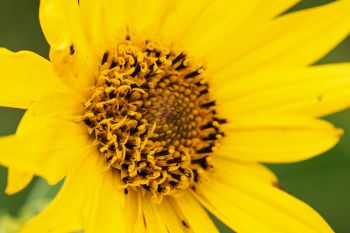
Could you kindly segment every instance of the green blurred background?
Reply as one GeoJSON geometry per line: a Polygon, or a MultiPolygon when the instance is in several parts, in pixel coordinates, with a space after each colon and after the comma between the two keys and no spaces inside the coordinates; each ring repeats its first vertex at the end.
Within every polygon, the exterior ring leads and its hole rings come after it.
{"type": "MultiPolygon", "coordinates": [[[[279,176],[283,186],[288,192],[301,199],[312,206],[320,213],[324,216],[337,233],[346,233],[350,232],[350,132],[350,110],[327,117],[327,120],[332,122],[337,126],[345,129],[345,135],[339,144],[330,151],[319,157],[299,163],[282,165],[274,165],[270,166],[279,176]]],[[[42,34],[38,20],[38,12],[39,0],[0,0],[0,47],[5,47],[14,51],[23,50],[31,50],[47,58],[48,50],[48,46],[42,34]]],[[[19,211],[26,201],[28,197],[31,198],[30,193],[33,186],[40,185],[44,191],[45,195],[52,195],[56,192],[57,187],[51,189],[42,181],[37,179],[25,190],[13,196],[8,196],[4,194],[4,190],[6,182],[6,169],[0,167],[0,213],[8,213],[14,216],[18,215],[19,211]]],[[[0,108],[0,136],[14,133],[17,125],[24,111],[15,109],[0,108]]],[[[350,38],[348,38],[326,57],[318,63],[332,63],[350,61],[350,38]]],[[[316,0],[306,0],[291,9],[291,11],[326,3],[332,1],[316,0]]],[[[222,232],[231,232],[223,224],[219,223],[218,224],[222,232]]]]}

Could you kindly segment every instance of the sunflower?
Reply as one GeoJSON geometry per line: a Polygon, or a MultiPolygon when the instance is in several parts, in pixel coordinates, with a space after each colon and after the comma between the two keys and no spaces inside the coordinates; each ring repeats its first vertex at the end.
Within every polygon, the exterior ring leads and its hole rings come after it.
{"type": "Polygon", "coordinates": [[[350,31],[350,1],[340,1],[292,13],[283,13],[299,1],[293,0],[248,0],[230,1],[98,0],[92,1],[42,0],[40,4],[40,23],[50,47],[49,61],[29,51],[12,52],[5,49],[0,49],[1,106],[27,109],[15,134],[0,138],[0,164],[9,167],[7,193],[12,194],[22,190],[36,174],[53,184],[65,178],[62,188],[49,206],[25,225],[21,232],[72,232],[83,229],[87,232],[218,232],[208,215],[206,209],[235,231],[242,232],[333,232],[327,223],[310,207],[282,190],[275,175],[260,163],[280,163],[301,161],[322,153],[337,143],[343,131],[318,118],[349,107],[350,89],[350,64],[312,65],[344,39],[350,31]]]}

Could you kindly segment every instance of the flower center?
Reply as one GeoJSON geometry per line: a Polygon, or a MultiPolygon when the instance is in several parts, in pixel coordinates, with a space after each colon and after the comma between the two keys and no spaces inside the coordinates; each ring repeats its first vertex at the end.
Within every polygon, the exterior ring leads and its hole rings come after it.
{"type": "Polygon", "coordinates": [[[215,148],[216,141],[225,135],[220,130],[220,125],[227,121],[216,116],[215,101],[211,100],[208,91],[208,85],[203,78],[204,67],[193,67],[184,52],[178,52],[173,49],[153,41],[133,40],[129,36],[105,53],[102,60],[100,75],[97,78],[95,91],[85,104],[84,120],[101,153],[105,158],[110,168],[118,172],[126,188],[142,189],[152,193],[155,201],[160,201],[163,195],[170,195],[180,190],[195,186],[201,179],[202,172],[212,168],[210,157],[215,148]]]}

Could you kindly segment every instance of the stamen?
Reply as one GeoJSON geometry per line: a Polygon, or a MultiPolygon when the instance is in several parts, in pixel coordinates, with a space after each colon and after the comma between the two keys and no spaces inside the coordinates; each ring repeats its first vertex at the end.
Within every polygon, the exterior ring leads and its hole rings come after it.
{"type": "Polygon", "coordinates": [[[202,108],[206,108],[210,107],[215,106],[216,102],[217,101],[211,101],[206,103],[205,103],[201,105],[202,108]]]}

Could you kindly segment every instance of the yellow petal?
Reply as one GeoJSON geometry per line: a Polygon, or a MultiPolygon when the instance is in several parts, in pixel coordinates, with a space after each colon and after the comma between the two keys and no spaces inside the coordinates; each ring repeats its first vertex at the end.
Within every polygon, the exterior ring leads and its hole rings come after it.
{"type": "MultiPolygon", "coordinates": [[[[165,233],[169,232],[165,221],[163,221],[163,217],[161,214],[157,205],[151,201],[151,198],[147,196],[143,196],[145,197],[142,197],[142,210],[144,218],[144,223],[149,232],[154,232],[165,233]]],[[[169,213],[168,216],[174,214],[172,209],[169,209],[169,213]]]]}
{"type": "Polygon", "coordinates": [[[196,194],[203,205],[220,219],[237,232],[288,232],[292,233],[307,232],[324,233],[333,231],[318,213],[304,203],[281,190],[277,188],[273,185],[260,180],[258,171],[254,174],[250,173],[246,173],[239,167],[246,166],[250,164],[237,164],[226,161],[224,163],[220,162],[216,164],[216,168],[207,184],[203,185],[200,190],[196,194]]]}
{"type": "Polygon", "coordinates": [[[84,204],[86,201],[87,192],[92,184],[94,185],[93,181],[96,177],[98,169],[101,169],[101,163],[103,160],[94,153],[91,153],[91,150],[87,148],[81,156],[76,156],[72,167],[61,189],[52,202],[40,213],[23,226],[21,233],[46,232],[74,232],[83,228],[82,211],[84,204]]]}
{"type": "Polygon", "coordinates": [[[194,1],[179,0],[169,8],[171,10],[164,21],[161,30],[161,34],[165,38],[171,41],[181,41],[181,36],[186,28],[193,23],[196,19],[212,2],[208,0],[194,1]]]}
{"type": "Polygon", "coordinates": [[[74,121],[74,111],[79,111],[79,102],[73,98],[62,94],[52,93],[38,101],[25,113],[19,127],[18,134],[0,138],[0,163],[5,166],[18,169],[36,174],[44,177],[52,184],[56,183],[65,176],[73,155],[77,154],[83,148],[90,144],[86,127],[80,123],[74,121]]]}
{"type": "Polygon", "coordinates": [[[83,30],[81,16],[78,4],[78,1],[62,0],[63,1],[49,0],[44,0],[40,2],[39,15],[41,26],[46,38],[50,45],[50,58],[53,64],[54,70],[59,77],[66,85],[75,90],[80,90],[84,87],[92,85],[94,81],[95,73],[98,69],[99,62],[98,59],[93,53],[90,48],[83,30]]]}
{"type": "Polygon", "coordinates": [[[192,232],[190,226],[189,226],[187,221],[179,209],[175,209],[170,197],[165,197],[160,204],[155,204],[157,209],[156,211],[158,210],[164,224],[166,226],[167,232],[180,232],[178,233],[185,232],[192,232]]]}
{"type": "Polygon", "coordinates": [[[289,69],[278,69],[271,71],[261,72],[239,79],[230,79],[231,77],[228,72],[221,80],[218,76],[217,81],[213,80],[213,93],[217,99],[221,101],[221,110],[224,115],[229,117],[242,114],[267,113],[283,113],[304,115],[317,116],[322,116],[342,110],[349,107],[350,89],[350,63],[338,64],[322,65],[305,68],[289,69]],[[226,85],[221,85],[223,81],[226,85]],[[222,81],[220,86],[219,81],[222,81]]]}
{"type": "Polygon", "coordinates": [[[103,2],[108,2],[110,1],[94,0],[83,0],[79,2],[79,9],[81,13],[82,25],[81,25],[86,36],[89,46],[94,52],[95,56],[101,56],[106,48],[105,39],[105,32],[107,28],[104,26],[105,20],[105,16],[103,10],[103,5],[102,7],[103,2]]]}
{"type": "Polygon", "coordinates": [[[65,176],[73,156],[79,153],[79,149],[87,145],[87,141],[78,136],[81,131],[75,125],[60,124],[44,131],[42,130],[30,132],[30,134],[14,136],[9,136],[0,138],[0,164],[7,167],[14,168],[41,176],[48,180],[49,184],[55,184],[65,176]]]}
{"type": "Polygon", "coordinates": [[[169,232],[173,233],[184,232],[218,232],[214,224],[205,211],[188,191],[184,196],[174,198],[172,197],[164,197],[160,204],[154,204],[149,196],[142,196],[142,211],[144,218],[144,223],[145,227],[148,231],[146,232],[169,232]]]}
{"type": "Polygon", "coordinates": [[[171,14],[172,8],[174,4],[170,1],[158,0],[151,0],[147,1],[139,0],[132,0],[130,1],[125,1],[125,11],[127,12],[126,17],[127,25],[131,32],[134,32],[147,37],[151,36],[154,37],[161,27],[168,14],[171,14]]]}
{"type": "Polygon", "coordinates": [[[84,228],[86,233],[97,233],[95,232],[112,233],[118,232],[122,233],[126,232],[124,214],[125,198],[124,191],[121,187],[121,180],[118,174],[113,173],[110,169],[107,169],[107,165],[103,156],[101,156],[97,153],[92,155],[98,158],[98,166],[95,166],[92,172],[94,176],[91,185],[87,191],[88,199],[85,207],[83,211],[84,219],[84,228]]]}
{"type": "MultiPolygon", "coordinates": [[[[300,2],[300,0],[287,0],[283,1],[275,0],[269,0],[269,4],[266,4],[266,1],[262,0],[260,0],[258,3],[254,13],[255,13],[258,19],[272,19],[279,15],[283,13],[290,8],[300,2]]],[[[256,18],[254,17],[251,18],[255,18],[251,20],[253,20],[256,18]]]]}
{"type": "Polygon", "coordinates": [[[205,210],[194,197],[190,192],[186,192],[185,194],[173,199],[178,207],[182,212],[184,216],[184,221],[187,221],[184,223],[193,230],[193,232],[199,233],[201,232],[205,233],[206,232],[219,232],[215,225],[205,210]]]}
{"type": "Polygon", "coordinates": [[[55,90],[60,90],[61,85],[57,79],[56,79],[49,62],[45,59],[34,53],[27,51],[23,51],[15,53],[0,47],[0,74],[1,80],[0,91],[1,95],[0,102],[0,106],[28,109],[31,104],[42,96],[55,90]]]}
{"type": "Polygon", "coordinates": [[[224,48],[216,50],[221,52],[225,47],[228,51],[228,54],[216,53],[212,53],[210,57],[210,65],[215,67],[214,72],[218,73],[227,69],[231,70],[232,77],[234,77],[260,69],[264,69],[281,66],[286,67],[296,67],[311,64],[315,62],[324,56],[349,34],[350,30],[350,16],[348,12],[350,8],[350,1],[336,1],[336,2],[313,8],[292,13],[279,17],[268,24],[256,34],[244,41],[237,42],[228,50],[229,46],[223,43],[224,48]],[[245,48],[234,52],[236,47],[245,48]]]}
{"type": "Polygon", "coordinates": [[[182,40],[191,53],[196,55],[197,53],[202,54],[211,49],[211,45],[217,45],[224,38],[234,31],[238,30],[239,26],[244,25],[250,19],[259,0],[239,0],[237,1],[216,1],[209,5],[196,19],[193,24],[190,24],[187,29],[183,31],[182,40]]]}
{"type": "MultiPolygon", "coordinates": [[[[203,59],[206,61],[211,61],[210,57],[212,53],[216,55],[219,53],[225,57],[233,56],[229,53],[239,53],[239,47],[232,51],[230,47],[235,47],[240,43],[244,43],[244,39],[250,39],[251,36],[258,32],[261,27],[274,17],[290,7],[298,1],[293,0],[281,1],[271,0],[267,5],[265,1],[257,0],[238,0],[236,1],[218,1],[213,4],[211,4],[196,17],[193,23],[186,27],[180,26],[182,31],[180,39],[188,50],[190,54],[203,59]]],[[[213,64],[209,63],[209,67],[213,64]]]]}
{"type": "MultiPolygon", "coordinates": [[[[206,55],[216,49],[220,44],[225,43],[226,47],[231,47],[235,40],[242,35],[242,30],[249,28],[247,32],[256,30],[257,25],[262,25],[268,20],[272,18],[296,3],[298,0],[275,1],[277,0],[270,1],[268,5],[263,1],[259,0],[249,1],[244,0],[230,1],[207,1],[176,1],[176,5],[168,9],[170,9],[162,23],[163,24],[162,33],[166,38],[182,43],[185,48],[189,51],[191,55],[197,56],[205,58],[206,55]]],[[[219,52],[224,55],[228,48],[219,52]]]]}
{"type": "Polygon", "coordinates": [[[102,9],[103,13],[102,13],[104,21],[104,27],[105,43],[108,45],[115,43],[116,39],[126,35],[127,26],[126,19],[127,12],[125,7],[126,1],[118,0],[104,0],[106,1],[102,1],[102,9]]]}
{"type": "Polygon", "coordinates": [[[115,1],[109,0],[101,1],[103,0],[82,0],[79,5],[80,5],[81,14],[84,31],[89,44],[94,50],[97,57],[101,60],[105,51],[110,47],[115,45],[118,40],[123,40],[129,31],[133,37],[133,35],[142,36],[146,39],[150,39],[156,35],[168,13],[172,8],[168,6],[173,4],[168,1],[156,0],[142,1],[144,0],[135,0],[125,1],[119,0],[115,1]]]}
{"type": "Polygon", "coordinates": [[[23,116],[19,124],[16,134],[22,135],[30,132],[36,130],[43,128],[49,128],[50,124],[54,124],[55,121],[62,121],[66,123],[79,123],[79,117],[83,111],[83,100],[69,92],[64,93],[60,92],[52,92],[44,96],[31,106],[26,112],[23,116]]]}
{"type": "Polygon", "coordinates": [[[233,119],[231,123],[224,128],[226,135],[223,139],[216,153],[231,159],[247,161],[257,161],[273,163],[294,162],[310,158],[322,153],[334,146],[339,140],[342,134],[342,130],[334,128],[331,124],[325,121],[307,117],[279,115],[258,115],[254,116],[247,116],[233,119]]]}
{"type": "Polygon", "coordinates": [[[11,195],[16,193],[24,189],[31,181],[33,177],[32,173],[30,173],[13,168],[9,168],[8,170],[7,183],[5,191],[8,195],[11,195]]]}
{"type": "Polygon", "coordinates": [[[264,165],[259,163],[245,162],[241,162],[234,161],[229,158],[224,157],[220,156],[215,156],[214,159],[215,166],[220,168],[224,172],[233,167],[237,172],[246,174],[255,177],[255,179],[259,180],[269,185],[273,185],[277,187],[279,186],[279,184],[278,177],[269,169],[264,165]],[[229,166],[225,166],[225,162],[229,164],[229,166]],[[259,174],[258,176],[256,175],[259,174]]]}
{"type": "Polygon", "coordinates": [[[146,228],[143,216],[142,209],[142,198],[141,193],[130,188],[129,187],[128,191],[124,191],[125,197],[124,215],[125,225],[126,232],[138,233],[142,233],[146,232],[146,228]]]}

